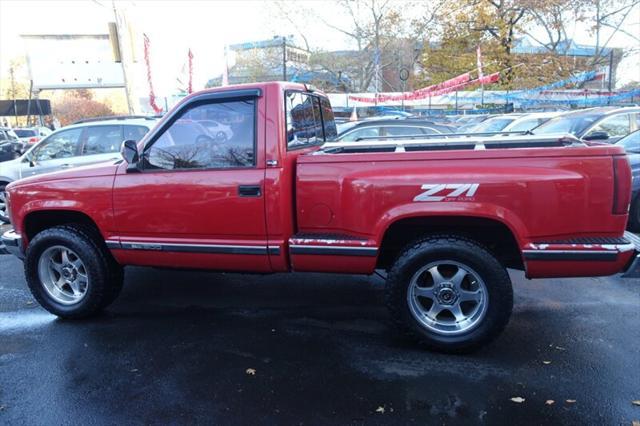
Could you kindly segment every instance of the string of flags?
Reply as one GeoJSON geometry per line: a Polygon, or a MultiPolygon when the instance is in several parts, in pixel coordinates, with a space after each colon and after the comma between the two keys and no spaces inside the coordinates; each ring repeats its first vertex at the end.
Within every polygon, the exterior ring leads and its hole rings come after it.
{"type": "Polygon", "coordinates": [[[153,86],[150,62],[150,42],[149,37],[145,34],[143,34],[144,44],[144,57],[147,73],[147,77],[149,88],[149,101],[150,105],[156,114],[163,112],[163,108],[157,105],[156,98],[153,86]]]}
{"type": "MultiPolygon", "coordinates": [[[[475,86],[482,86],[498,82],[502,73],[508,70],[507,69],[487,75],[483,75],[483,68],[481,50],[479,45],[476,50],[477,58],[477,70],[478,77],[474,79],[471,77],[473,71],[464,73],[445,81],[409,92],[405,92],[398,94],[383,94],[377,93],[370,97],[350,95],[349,100],[364,103],[375,104],[387,102],[409,101],[420,100],[459,91],[475,86]]],[[[602,72],[586,71],[558,81],[533,88],[504,94],[491,93],[486,97],[465,96],[465,101],[492,102],[498,102],[502,103],[515,102],[523,104],[548,103],[576,103],[575,99],[558,100],[550,99],[540,99],[541,95],[553,90],[594,80],[602,77],[602,72]]],[[[637,90],[623,93],[608,93],[603,95],[598,92],[593,92],[599,99],[586,99],[587,92],[577,93],[573,96],[585,98],[581,104],[588,105],[595,105],[604,104],[637,96],[637,90]]]]}

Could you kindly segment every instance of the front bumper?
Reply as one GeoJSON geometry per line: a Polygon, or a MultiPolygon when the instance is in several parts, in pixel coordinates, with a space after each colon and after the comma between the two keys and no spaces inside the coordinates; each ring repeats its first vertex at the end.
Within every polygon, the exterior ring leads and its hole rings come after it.
{"type": "Polygon", "coordinates": [[[629,241],[633,243],[635,247],[635,252],[633,257],[629,265],[622,275],[622,278],[640,278],[640,237],[637,236],[629,232],[625,232],[625,238],[629,241]]]}
{"type": "Polygon", "coordinates": [[[24,259],[24,250],[22,244],[22,237],[17,233],[13,230],[9,230],[3,234],[0,238],[6,249],[9,253],[14,255],[21,259],[24,259]]]}

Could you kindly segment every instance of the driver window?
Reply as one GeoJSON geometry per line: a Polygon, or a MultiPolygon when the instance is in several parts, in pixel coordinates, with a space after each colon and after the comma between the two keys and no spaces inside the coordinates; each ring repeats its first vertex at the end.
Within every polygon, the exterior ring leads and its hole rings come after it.
{"type": "Polygon", "coordinates": [[[151,146],[145,149],[143,167],[147,169],[163,169],[168,170],[250,167],[255,166],[254,100],[199,104],[184,110],[151,146]]]}
{"type": "Polygon", "coordinates": [[[57,159],[73,157],[77,155],[78,147],[83,128],[76,128],[59,132],[51,136],[35,147],[33,151],[32,157],[36,162],[57,159]]]}
{"type": "Polygon", "coordinates": [[[604,131],[611,137],[621,137],[626,135],[630,133],[630,118],[629,114],[619,114],[612,117],[607,118],[601,122],[596,125],[589,133],[600,132],[604,131]]]}

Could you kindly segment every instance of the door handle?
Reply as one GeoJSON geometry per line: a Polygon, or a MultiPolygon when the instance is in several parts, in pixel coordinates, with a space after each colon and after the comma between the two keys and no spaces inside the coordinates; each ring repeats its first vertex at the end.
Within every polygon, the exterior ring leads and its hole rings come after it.
{"type": "Polygon", "coordinates": [[[62,168],[70,168],[74,166],[71,164],[66,163],[59,166],[62,168]]]}
{"type": "Polygon", "coordinates": [[[238,195],[241,197],[260,197],[261,195],[261,185],[239,185],[238,188],[238,195]]]}

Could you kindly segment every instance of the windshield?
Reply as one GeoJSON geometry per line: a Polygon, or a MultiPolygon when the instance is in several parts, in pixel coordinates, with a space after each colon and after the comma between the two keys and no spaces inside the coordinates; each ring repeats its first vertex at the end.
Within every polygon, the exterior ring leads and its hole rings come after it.
{"type": "Polygon", "coordinates": [[[564,116],[555,118],[540,126],[533,131],[536,134],[568,133],[579,136],[593,124],[597,120],[603,116],[601,115],[575,115],[571,116],[564,116]]]}
{"type": "Polygon", "coordinates": [[[21,138],[26,137],[35,137],[37,134],[35,130],[27,129],[14,129],[15,134],[19,137],[21,138]]]}
{"type": "Polygon", "coordinates": [[[504,129],[508,125],[515,120],[515,118],[505,117],[498,118],[492,118],[485,121],[479,124],[473,128],[472,132],[476,133],[493,132],[498,132],[504,129]]]}
{"type": "Polygon", "coordinates": [[[344,133],[357,125],[360,122],[343,122],[345,123],[341,123],[337,124],[337,131],[339,135],[343,134],[344,133]]]}

